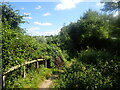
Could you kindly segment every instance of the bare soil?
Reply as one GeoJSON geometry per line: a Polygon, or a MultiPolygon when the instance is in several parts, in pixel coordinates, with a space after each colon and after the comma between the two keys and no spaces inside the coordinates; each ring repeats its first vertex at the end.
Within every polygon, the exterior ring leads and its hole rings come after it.
{"type": "Polygon", "coordinates": [[[42,84],[39,85],[40,90],[45,89],[45,90],[49,90],[52,84],[53,84],[53,80],[57,78],[59,76],[57,75],[52,75],[52,77],[50,77],[50,78],[43,81],[42,84]]]}

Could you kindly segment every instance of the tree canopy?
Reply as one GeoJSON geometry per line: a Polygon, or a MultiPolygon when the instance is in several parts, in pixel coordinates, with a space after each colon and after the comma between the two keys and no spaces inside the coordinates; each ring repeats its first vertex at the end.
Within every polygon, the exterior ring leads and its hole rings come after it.
{"type": "Polygon", "coordinates": [[[120,11],[120,1],[118,0],[109,0],[111,1],[107,0],[109,1],[105,0],[101,0],[101,3],[104,3],[104,8],[100,10],[107,11],[111,11],[109,12],[114,11],[120,11]]]}
{"type": "Polygon", "coordinates": [[[20,11],[18,10],[14,10],[12,6],[8,3],[2,3],[2,4],[0,8],[1,14],[0,12],[0,17],[2,17],[2,21],[1,19],[3,28],[5,24],[6,25],[9,26],[10,29],[13,29],[17,31],[18,32],[23,32],[21,33],[25,32],[21,27],[20,29],[20,25],[21,23],[25,23],[25,21],[23,20],[23,16],[24,17],[26,16],[20,15],[20,11]]]}
{"type": "Polygon", "coordinates": [[[62,40],[62,44],[64,41],[64,45],[68,45],[65,47],[69,47],[72,48],[73,46],[73,49],[79,50],[83,48],[86,48],[88,46],[97,47],[95,48],[99,47],[99,43],[101,46],[100,42],[101,44],[103,39],[104,40],[109,38],[109,33],[110,33],[109,29],[109,25],[107,16],[105,15],[100,14],[95,11],[89,10],[85,13],[84,12],[84,16],[79,19],[81,20],[79,20],[75,23],[71,23],[71,24],[62,28],[60,33],[60,37],[62,40]],[[64,40],[62,39],[63,37],[64,39],[64,40]]]}

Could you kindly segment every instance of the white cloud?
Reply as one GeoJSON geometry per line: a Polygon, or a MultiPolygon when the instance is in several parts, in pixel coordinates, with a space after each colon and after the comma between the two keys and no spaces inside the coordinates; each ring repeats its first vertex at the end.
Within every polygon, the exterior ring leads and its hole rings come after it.
{"type": "Polygon", "coordinates": [[[24,15],[28,15],[29,17],[22,17],[25,19],[31,19],[33,18],[29,16],[32,14],[30,13],[23,13],[24,15]]]}
{"type": "Polygon", "coordinates": [[[29,28],[29,31],[39,30],[41,28],[37,27],[33,27],[29,28]]]}
{"type": "Polygon", "coordinates": [[[34,9],[41,9],[42,8],[39,4],[39,6],[34,9]]]}
{"type": "Polygon", "coordinates": [[[98,2],[97,5],[98,6],[104,6],[104,3],[102,3],[98,2]]]}
{"type": "Polygon", "coordinates": [[[54,35],[58,35],[58,33],[59,33],[61,28],[56,29],[56,30],[49,31],[43,32],[45,31],[40,31],[40,27],[31,27],[30,29],[29,27],[27,33],[32,36],[45,36],[54,35]]]}
{"type": "Polygon", "coordinates": [[[115,17],[119,15],[120,13],[120,11],[116,11],[113,15],[113,17],[115,17]]]}
{"type": "Polygon", "coordinates": [[[37,36],[41,35],[41,32],[37,31],[41,29],[38,27],[32,27],[30,28],[29,28],[27,32],[28,34],[33,36],[37,36]]]}
{"type": "Polygon", "coordinates": [[[83,1],[84,0],[61,0],[61,2],[60,3],[56,5],[55,10],[65,10],[75,8],[77,4],[83,1]]]}
{"type": "Polygon", "coordinates": [[[25,19],[32,19],[32,17],[22,17],[25,19]]]}
{"type": "Polygon", "coordinates": [[[24,15],[31,15],[31,13],[24,13],[24,15]]]}
{"type": "Polygon", "coordinates": [[[24,9],[26,8],[22,8],[20,9],[24,9]]]}
{"type": "Polygon", "coordinates": [[[53,24],[51,23],[47,23],[49,22],[44,23],[38,22],[34,22],[34,24],[42,26],[51,26],[53,24]]]}
{"type": "Polygon", "coordinates": [[[49,35],[47,36],[52,35],[58,35],[59,31],[60,33],[61,28],[59,28],[55,30],[50,32],[44,32],[43,35],[49,35]]]}
{"type": "Polygon", "coordinates": [[[51,15],[51,13],[44,13],[43,16],[47,16],[51,15]]]}

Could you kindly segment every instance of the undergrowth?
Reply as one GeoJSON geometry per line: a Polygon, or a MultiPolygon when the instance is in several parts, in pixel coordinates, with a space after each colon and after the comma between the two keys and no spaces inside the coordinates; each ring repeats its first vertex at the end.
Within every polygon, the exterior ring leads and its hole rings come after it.
{"type": "Polygon", "coordinates": [[[26,76],[25,78],[21,77],[17,78],[19,79],[14,80],[14,84],[8,87],[11,88],[39,88],[40,83],[45,79],[50,77],[52,74],[52,70],[47,68],[40,68],[38,69],[29,71],[26,76]]]}

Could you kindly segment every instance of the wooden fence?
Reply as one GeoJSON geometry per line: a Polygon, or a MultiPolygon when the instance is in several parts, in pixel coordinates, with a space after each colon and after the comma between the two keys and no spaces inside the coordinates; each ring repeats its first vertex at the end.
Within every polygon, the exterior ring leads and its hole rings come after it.
{"type": "Polygon", "coordinates": [[[42,59],[38,59],[36,60],[29,61],[22,63],[24,64],[17,65],[13,67],[12,67],[5,72],[3,72],[3,87],[5,87],[5,78],[8,73],[17,69],[23,66],[24,68],[23,75],[24,79],[26,75],[26,68],[25,70],[26,67],[24,66],[32,63],[36,63],[36,68],[39,68],[39,63],[40,61],[44,61],[44,66],[47,67],[48,65],[48,60],[42,59]]]}

